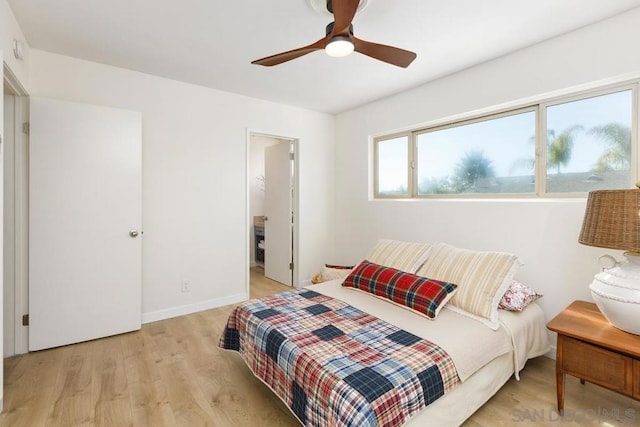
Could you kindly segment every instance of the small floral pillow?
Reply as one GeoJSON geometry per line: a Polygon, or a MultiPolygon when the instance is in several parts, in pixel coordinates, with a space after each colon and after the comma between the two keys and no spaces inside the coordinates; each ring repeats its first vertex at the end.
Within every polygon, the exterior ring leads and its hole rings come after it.
{"type": "Polygon", "coordinates": [[[544,296],[531,288],[515,280],[512,280],[510,285],[499,303],[499,309],[514,311],[521,311],[529,304],[544,296]]]}

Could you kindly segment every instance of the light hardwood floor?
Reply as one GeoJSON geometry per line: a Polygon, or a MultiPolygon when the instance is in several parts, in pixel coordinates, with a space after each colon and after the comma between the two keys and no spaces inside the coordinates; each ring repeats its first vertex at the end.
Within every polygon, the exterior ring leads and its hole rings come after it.
{"type": "MultiPolygon", "coordinates": [[[[5,359],[4,413],[0,417],[0,426],[214,426],[295,426],[299,424],[277,397],[252,374],[236,353],[217,349],[217,342],[232,306],[215,309],[144,325],[140,331],[69,346],[37,352],[5,359]]],[[[590,384],[582,385],[575,379],[568,377],[565,406],[567,414],[564,419],[558,417],[555,407],[554,361],[542,357],[528,362],[519,383],[512,379],[483,407],[466,422],[465,426],[557,425],[570,426],[594,425],[613,426],[640,425],[640,403],[590,384]]],[[[264,278],[257,269],[251,273],[251,297],[273,294],[289,288],[264,278]]]]}

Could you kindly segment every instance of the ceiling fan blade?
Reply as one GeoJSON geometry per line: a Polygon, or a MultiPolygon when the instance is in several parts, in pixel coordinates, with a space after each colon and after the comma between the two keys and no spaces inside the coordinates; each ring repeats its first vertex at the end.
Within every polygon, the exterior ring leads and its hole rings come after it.
{"type": "Polygon", "coordinates": [[[298,58],[314,51],[324,49],[330,39],[329,35],[324,38],[319,40],[318,41],[307,46],[280,53],[253,61],[252,64],[267,66],[273,66],[298,58]]]}
{"type": "Polygon", "coordinates": [[[352,36],[352,39],[355,47],[355,51],[381,61],[394,65],[405,68],[409,66],[417,56],[414,52],[390,46],[375,43],[362,40],[352,36]]]}
{"type": "Polygon", "coordinates": [[[331,35],[348,35],[350,26],[355,15],[360,2],[360,0],[332,0],[332,6],[334,17],[334,28],[331,35]]]}

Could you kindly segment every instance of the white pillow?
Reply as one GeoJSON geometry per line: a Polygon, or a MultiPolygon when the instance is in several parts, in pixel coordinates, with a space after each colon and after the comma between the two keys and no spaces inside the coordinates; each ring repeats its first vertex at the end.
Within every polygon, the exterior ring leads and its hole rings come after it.
{"type": "Polygon", "coordinates": [[[338,279],[342,279],[346,277],[351,273],[352,269],[322,267],[322,268],[319,274],[321,283],[322,282],[338,279]]]}

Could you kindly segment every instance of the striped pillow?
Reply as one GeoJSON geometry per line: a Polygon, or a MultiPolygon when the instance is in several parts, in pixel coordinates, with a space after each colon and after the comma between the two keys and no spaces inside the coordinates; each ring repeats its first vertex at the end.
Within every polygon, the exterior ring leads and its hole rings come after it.
{"type": "Polygon", "coordinates": [[[499,328],[498,317],[498,305],[520,265],[518,258],[512,254],[497,252],[480,252],[457,248],[440,242],[432,248],[429,258],[416,274],[436,278],[444,281],[456,283],[458,287],[457,293],[451,300],[449,306],[452,310],[479,320],[495,330],[499,328]]]}
{"type": "Polygon", "coordinates": [[[455,293],[457,286],[454,284],[426,278],[369,262],[365,260],[358,265],[345,280],[341,286],[357,289],[374,295],[415,311],[431,319],[435,319],[439,311],[455,293]]]}
{"type": "Polygon", "coordinates": [[[425,261],[427,259],[431,245],[423,243],[416,243],[382,239],[378,241],[366,257],[364,258],[373,263],[389,267],[406,272],[415,273],[425,261]]]}

